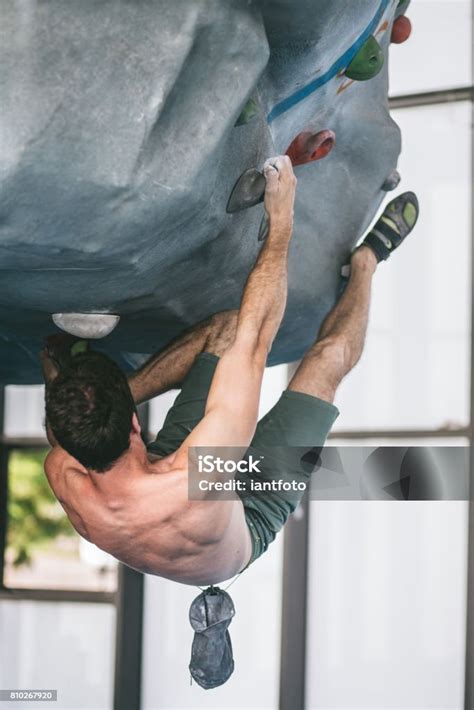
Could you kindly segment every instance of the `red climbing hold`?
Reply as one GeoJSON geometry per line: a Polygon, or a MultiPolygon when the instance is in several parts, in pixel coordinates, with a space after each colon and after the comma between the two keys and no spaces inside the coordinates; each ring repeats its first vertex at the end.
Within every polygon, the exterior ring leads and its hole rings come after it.
{"type": "Polygon", "coordinates": [[[324,158],[330,153],[335,144],[335,133],[331,130],[324,130],[314,134],[309,131],[298,134],[287,149],[286,153],[291,159],[293,166],[301,165],[324,158]]]}
{"type": "Polygon", "coordinates": [[[396,19],[393,25],[391,36],[391,42],[396,44],[400,44],[405,42],[410,37],[412,30],[412,25],[410,19],[403,15],[396,19]]]}

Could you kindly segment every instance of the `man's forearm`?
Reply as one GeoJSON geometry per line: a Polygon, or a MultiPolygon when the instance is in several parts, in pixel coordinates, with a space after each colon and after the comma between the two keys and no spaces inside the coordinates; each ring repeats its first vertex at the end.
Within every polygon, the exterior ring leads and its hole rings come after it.
{"type": "Polygon", "coordinates": [[[256,263],[247,281],[242,298],[238,323],[237,337],[253,339],[256,346],[260,346],[268,352],[279,328],[285,311],[287,295],[287,276],[289,243],[292,230],[292,221],[290,217],[286,221],[271,225],[269,235],[260,253],[256,263]]]}
{"type": "MultiPolygon", "coordinates": [[[[235,331],[235,320],[232,329],[232,342],[237,339],[253,349],[258,348],[266,358],[283,316],[286,304],[287,288],[287,269],[288,247],[292,231],[294,198],[296,181],[289,158],[284,155],[267,161],[264,167],[266,182],[265,206],[270,218],[269,236],[263,246],[246,284],[241,302],[237,326],[237,335],[235,331]]],[[[135,402],[139,403],[176,386],[182,382],[198,353],[203,351],[214,326],[211,319],[184,334],[151,359],[128,379],[135,402]]]]}
{"type": "Polygon", "coordinates": [[[289,245],[293,227],[293,215],[296,181],[290,159],[286,156],[279,156],[266,162],[264,168],[266,181],[265,206],[270,222],[269,234],[245,286],[240,308],[236,340],[260,352],[265,361],[282,320],[286,306],[287,292],[287,266],[289,245]]]}
{"type": "MultiPolygon", "coordinates": [[[[241,336],[249,336],[269,348],[277,331],[283,315],[286,303],[288,242],[291,234],[291,220],[272,226],[267,240],[247,281],[238,318],[238,326],[241,336]]],[[[158,353],[154,355],[141,367],[129,377],[128,381],[135,403],[139,404],[169,390],[180,386],[192,365],[196,356],[204,350],[213,327],[213,319],[209,319],[183,334],[158,353]]]]}

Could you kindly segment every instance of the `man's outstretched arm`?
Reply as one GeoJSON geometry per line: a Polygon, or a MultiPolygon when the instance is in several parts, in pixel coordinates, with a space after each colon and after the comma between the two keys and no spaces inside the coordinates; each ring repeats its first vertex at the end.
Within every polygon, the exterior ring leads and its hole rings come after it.
{"type": "Polygon", "coordinates": [[[284,314],[287,294],[287,264],[289,245],[292,233],[294,203],[296,180],[289,157],[283,156],[267,162],[264,169],[267,182],[265,197],[265,206],[270,222],[269,234],[245,286],[240,308],[236,333],[234,341],[221,358],[216,369],[207,401],[205,417],[193,431],[178,451],[174,459],[176,467],[186,466],[188,446],[247,446],[250,442],[256,426],[262,378],[268,355],[284,314]]]}
{"type": "MultiPolygon", "coordinates": [[[[222,323],[235,318],[236,311],[227,311],[215,315],[184,332],[154,355],[127,378],[135,403],[139,404],[173,388],[179,388],[193,364],[196,356],[206,350],[217,329],[222,340],[222,323]]],[[[284,298],[267,321],[263,316],[263,312],[268,302],[272,300],[271,291],[275,287],[281,291],[285,284],[286,274],[286,265],[277,276],[269,276],[267,259],[268,255],[264,250],[248,281],[246,302],[242,301],[239,320],[241,327],[241,334],[248,332],[250,339],[256,328],[261,341],[269,340],[272,332],[258,331],[259,323],[266,322],[271,326],[272,317],[279,324],[281,318],[278,308],[284,309],[284,298]],[[260,297],[255,298],[255,291],[262,288],[268,299],[260,304],[260,297]],[[250,308],[246,303],[250,298],[250,308]],[[261,305],[262,312],[258,312],[261,305]]],[[[282,192],[282,185],[272,184],[276,194],[272,194],[271,174],[266,193],[266,207],[272,219],[273,225],[271,237],[272,250],[270,256],[274,256],[276,249],[274,243],[280,235],[283,249],[287,249],[288,241],[284,234],[291,234],[292,210],[285,203],[282,192]]],[[[235,329],[235,325],[226,329],[224,340],[233,340],[235,329]]],[[[278,177],[273,169],[273,178],[278,177]]]]}
{"type": "Polygon", "coordinates": [[[264,171],[267,182],[265,196],[265,207],[270,220],[269,234],[245,286],[240,306],[236,339],[236,345],[254,351],[266,360],[279,327],[285,311],[287,294],[287,264],[289,244],[292,235],[294,202],[296,182],[290,159],[286,156],[282,156],[266,163],[264,171]]]}

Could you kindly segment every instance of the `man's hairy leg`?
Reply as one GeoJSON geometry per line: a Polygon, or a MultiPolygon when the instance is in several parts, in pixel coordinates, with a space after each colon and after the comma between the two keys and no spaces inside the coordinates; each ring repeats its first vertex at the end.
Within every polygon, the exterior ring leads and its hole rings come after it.
{"type": "Polygon", "coordinates": [[[343,295],[322,324],[317,340],[305,355],[287,389],[312,395],[329,402],[333,401],[337,388],[342,380],[359,360],[363,350],[368,322],[372,280],[378,261],[370,248],[364,246],[354,252],[351,262],[351,275],[343,295]]]}
{"type": "Polygon", "coordinates": [[[129,377],[129,385],[136,403],[139,404],[171,389],[180,387],[184,379],[188,373],[197,355],[203,352],[209,352],[221,357],[234,340],[237,324],[238,310],[228,310],[216,314],[182,333],[156,354],[151,357],[147,362],[129,377]]]}

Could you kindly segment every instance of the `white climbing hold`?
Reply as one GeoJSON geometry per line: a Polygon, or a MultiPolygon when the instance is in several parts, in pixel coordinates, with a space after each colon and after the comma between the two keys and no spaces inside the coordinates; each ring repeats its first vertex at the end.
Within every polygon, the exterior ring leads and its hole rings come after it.
{"type": "Polygon", "coordinates": [[[52,315],[53,321],[57,327],[70,334],[85,339],[97,339],[102,338],[108,335],[114,330],[120,319],[119,315],[96,313],[56,313],[52,315]]]}

